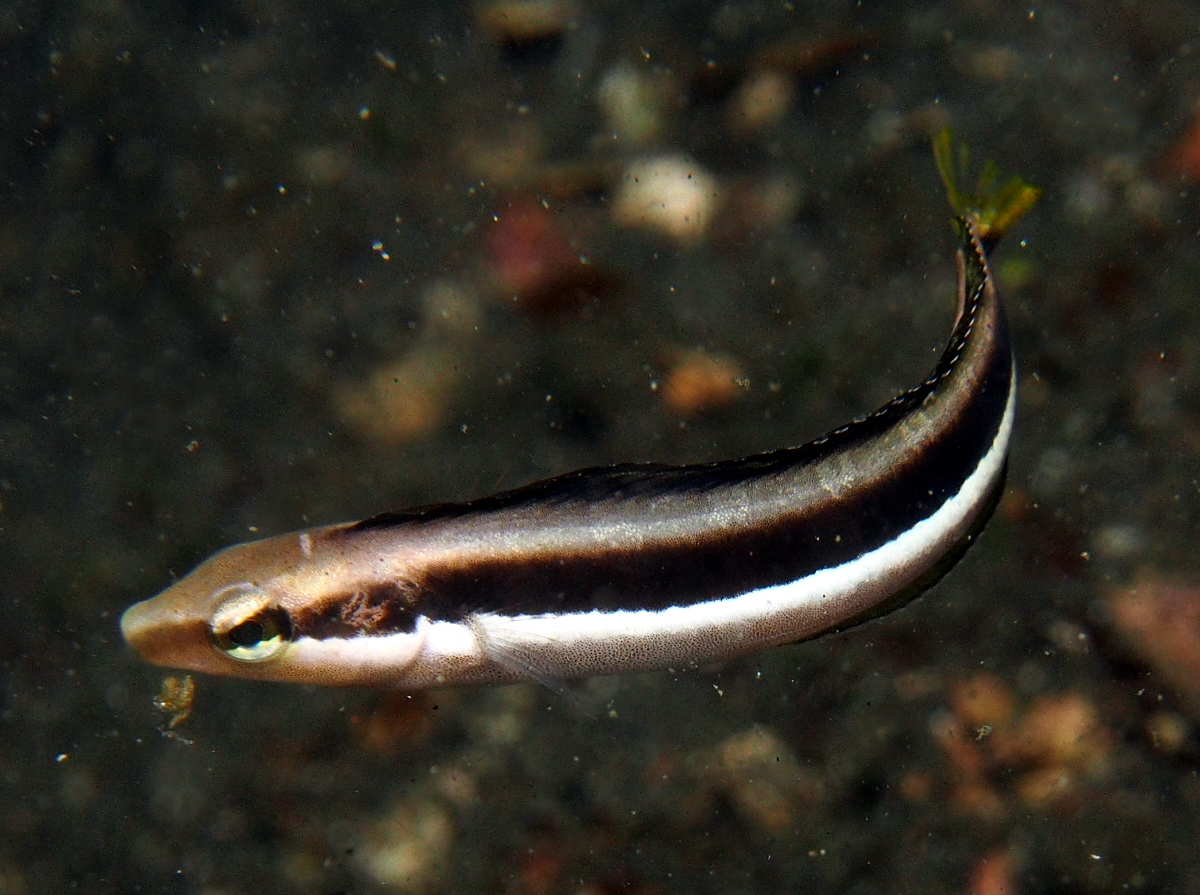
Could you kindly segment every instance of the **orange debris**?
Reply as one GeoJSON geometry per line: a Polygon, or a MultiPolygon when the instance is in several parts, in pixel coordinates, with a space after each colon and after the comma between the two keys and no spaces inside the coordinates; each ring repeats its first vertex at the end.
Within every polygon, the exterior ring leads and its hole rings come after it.
{"type": "Polygon", "coordinates": [[[737,397],[737,381],[742,375],[735,361],[727,356],[707,354],[693,350],[682,355],[667,374],[663,391],[664,400],[671,411],[682,416],[686,416],[727,405],[737,397]]]}

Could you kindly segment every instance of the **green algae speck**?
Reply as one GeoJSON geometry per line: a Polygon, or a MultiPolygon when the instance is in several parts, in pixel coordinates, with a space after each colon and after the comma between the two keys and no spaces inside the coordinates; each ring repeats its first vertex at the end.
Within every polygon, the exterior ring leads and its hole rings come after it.
{"type": "Polygon", "coordinates": [[[971,220],[979,237],[988,245],[993,244],[1036,203],[1042,191],[1015,175],[1001,181],[999,167],[991,160],[987,160],[979,172],[974,189],[969,191],[959,189],[960,176],[965,179],[969,166],[969,150],[965,143],[955,140],[950,128],[943,128],[933,138],[934,158],[950,203],[957,215],[971,220]]]}

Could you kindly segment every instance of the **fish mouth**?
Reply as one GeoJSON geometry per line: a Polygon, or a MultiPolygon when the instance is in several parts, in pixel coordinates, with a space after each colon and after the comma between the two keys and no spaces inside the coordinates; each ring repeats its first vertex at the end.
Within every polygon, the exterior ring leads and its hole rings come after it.
{"type": "Polygon", "coordinates": [[[132,604],[123,612],[120,619],[121,634],[128,646],[144,660],[152,665],[198,670],[197,661],[208,658],[212,651],[205,623],[202,619],[190,619],[177,610],[165,610],[155,598],[132,604]],[[199,650],[203,655],[196,655],[199,650]]]}
{"type": "Polygon", "coordinates": [[[122,614],[120,618],[120,629],[125,642],[141,657],[148,660],[153,632],[152,615],[147,606],[149,600],[130,605],[122,614]]]}

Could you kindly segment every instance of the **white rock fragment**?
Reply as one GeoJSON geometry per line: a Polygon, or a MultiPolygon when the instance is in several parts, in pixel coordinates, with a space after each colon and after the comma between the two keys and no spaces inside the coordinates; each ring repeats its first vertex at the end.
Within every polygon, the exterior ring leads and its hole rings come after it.
{"type": "Polygon", "coordinates": [[[355,855],[356,863],[377,883],[395,892],[425,891],[444,873],[453,846],[454,830],[450,812],[434,800],[419,801],[398,803],[388,814],[365,829],[355,855]]]}
{"type": "Polygon", "coordinates": [[[712,221],[719,200],[719,188],[717,179],[692,159],[682,155],[662,155],[632,161],[626,166],[613,203],[612,214],[614,222],[621,226],[636,226],[656,230],[681,245],[693,245],[702,238],[712,221]]]}
{"type": "Polygon", "coordinates": [[[602,78],[597,93],[597,101],[607,124],[618,140],[637,146],[648,144],[663,131],[664,91],[661,84],[656,84],[647,73],[626,60],[621,60],[609,69],[602,78]]]}
{"type": "Polygon", "coordinates": [[[483,30],[502,42],[528,43],[556,38],[569,28],[576,13],[575,4],[569,0],[488,0],[477,7],[476,12],[477,21],[483,30]]]}

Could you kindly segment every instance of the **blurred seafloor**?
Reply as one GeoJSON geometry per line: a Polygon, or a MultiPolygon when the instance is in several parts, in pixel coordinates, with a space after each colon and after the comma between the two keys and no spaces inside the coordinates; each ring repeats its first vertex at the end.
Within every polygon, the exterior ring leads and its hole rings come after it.
{"type": "Polygon", "coordinates": [[[1199,679],[1200,246],[1200,6],[1176,2],[869,4],[748,2],[196,3],[13,2],[0,9],[0,683],[0,893],[687,892],[1091,893],[1200,891],[1199,679]],[[403,695],[199,680],[193,714],[167,738],[151,702],[162,677],[122,646],[117,615],[228,542],[415,504],[475,496],[581,466],[629,460],[704,461],[801,441],[873,408],[926,373],[944,340],[952,310],[953,244],[927,137],[942,124],[1046,193],[996,256],[1024,377],[1007,496],[985,536],[943,583],[909,608],[846,634],[699,671],[596,680],[584,688],[612,717],[592,721],[540,686],[403,695]],[[620,209],[637,164],[689,166],[718,199],[657,223],[620,209]]]}

